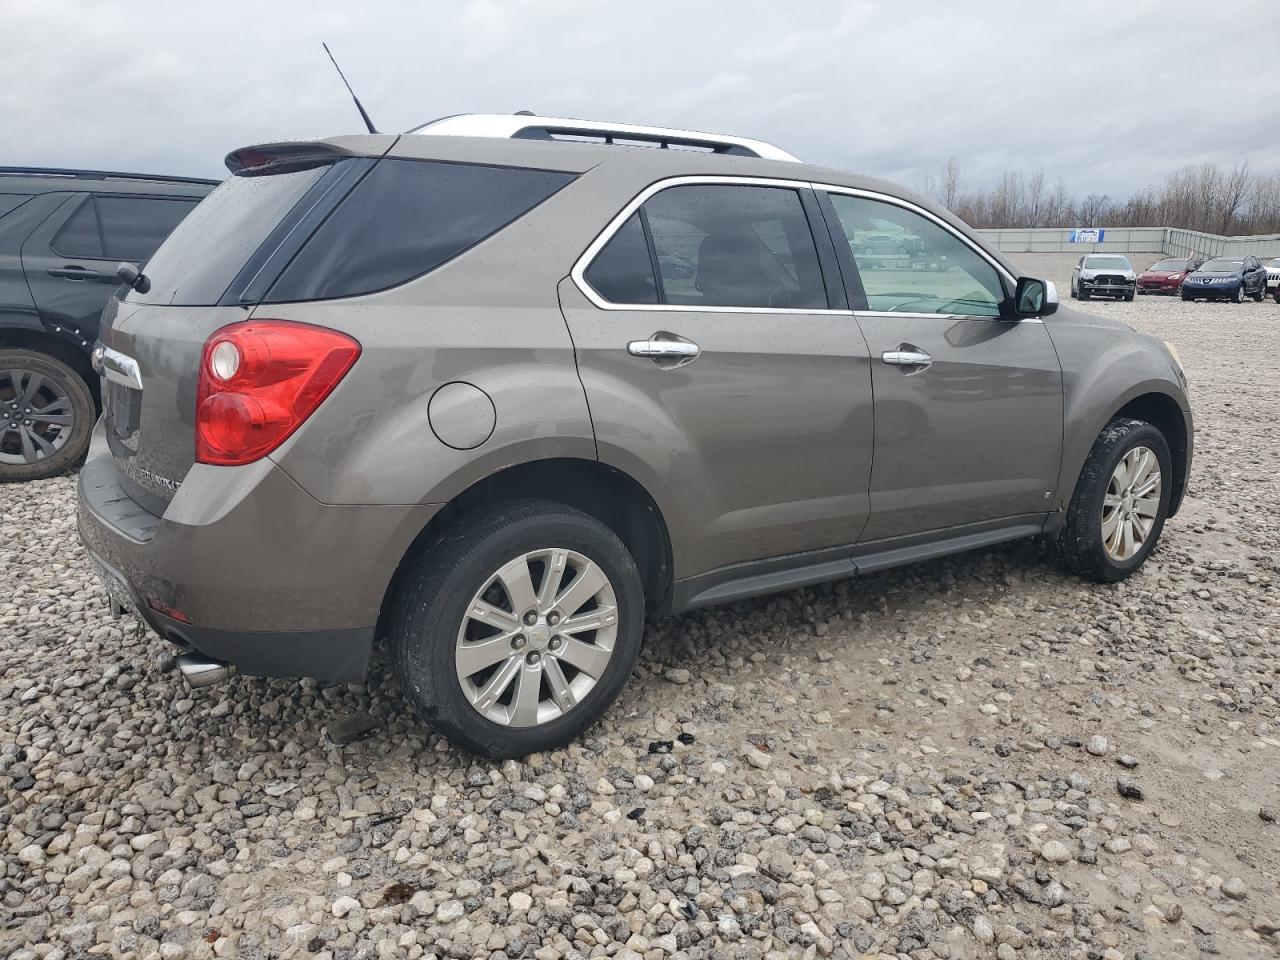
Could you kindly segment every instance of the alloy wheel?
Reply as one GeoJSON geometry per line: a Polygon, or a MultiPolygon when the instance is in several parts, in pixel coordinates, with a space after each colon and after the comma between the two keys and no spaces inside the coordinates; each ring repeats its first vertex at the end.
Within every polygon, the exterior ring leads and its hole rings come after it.
{"type": "Polygon", "coordinates": [[[1160,507],[1162,479],[1160,463],[1156,454],[1146,446],[1136,446],[1121,459],[1111,476],[1103,503],[1101,525],[1104,547],[1111,560],[1121,563],[1132,559],[1144,545],[1154,526],[1160,507]]]}
{"type": "Polygon", "coordinates": [[[553,721],[578,706],[602,678],[612,658],[618,627],[617,601],[613,585],[599,564],[575,551],[549,547],[520,555],[492,574],[472,598],[456,639],[455,664],[458,679],[470,706],[490,721],[507,726],[528,727],[553,721]]]}
{"type": "Polygon", "coordinates": [[[65,385],[43,374],[23,369],[0,370],[0,464],[33,464],[50,457],[65,445],[72,433],[74,422],[72,400],[65,385]]]}

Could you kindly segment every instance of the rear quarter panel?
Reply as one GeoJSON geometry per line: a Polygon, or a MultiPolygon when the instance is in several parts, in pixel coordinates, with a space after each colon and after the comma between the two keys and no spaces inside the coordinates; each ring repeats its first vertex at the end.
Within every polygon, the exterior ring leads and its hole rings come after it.
{"type": "MultiPolygon", "coordinates": [[[[254,318],[278,318],[322,325],[352,335],[363,349],[355,366],[315,414],[271,458],[320,502],[335,504],[445,503],[483,477],[517,463],[555,457],[596,458],[596,452],[585,396],[575,366],[573,346],[557,300],[556,285],[585,243],[558,224],[575,219],[571,184],[522,219],[424,277],[381,293],[336,300],[258,306],[254,318]],[[430,414],[432,396],[446,383],[473,384],[492,401],[493,425],[490,435],[472,449],[456,449],[441,441],[430,414]]],[[[475,408],[456,415],[474,419],[475,408]]]]}

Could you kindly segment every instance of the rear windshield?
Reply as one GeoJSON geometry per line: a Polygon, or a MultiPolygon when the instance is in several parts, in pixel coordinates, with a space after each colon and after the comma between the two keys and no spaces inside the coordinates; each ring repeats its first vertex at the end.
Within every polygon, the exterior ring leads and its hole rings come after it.
{"type": "Polygon", "coordinates": [[[143,268],[152,286],[147,294],[130,292],[127,299],[131,302],[193,306],[215,305],[247,261],[276,226],[328,169],[319,165],[308,169],[262,176],[233,175],[221,183],[176,228],[143,268]]]}

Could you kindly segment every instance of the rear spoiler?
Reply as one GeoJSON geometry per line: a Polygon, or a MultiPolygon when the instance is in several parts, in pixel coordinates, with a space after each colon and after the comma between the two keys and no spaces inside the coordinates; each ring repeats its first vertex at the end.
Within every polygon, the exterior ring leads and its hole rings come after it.
{"type": "Polygon", "coordinates": [[[225,164],[232,174],[238,176],[268,175],[306,169],[330,164],[347,157],[366,155],[323,142],[279,142],[243,147],[226,155],[225,164]]]}

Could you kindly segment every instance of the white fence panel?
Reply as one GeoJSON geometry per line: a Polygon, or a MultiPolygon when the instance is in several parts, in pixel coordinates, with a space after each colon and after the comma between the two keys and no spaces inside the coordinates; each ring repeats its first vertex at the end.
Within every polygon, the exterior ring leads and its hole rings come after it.
{"type": "Polygon", "coordinates": [[[1004,252],[1067,252],[1084,254],[1092,251],[1126,253],[1145,253],[1178,256],[1235,256],[1252,255],[1264,260],[1280,256],[1280,235],[1240,237],[1228,237],[1168,227],[1101,227],[1102,239],[1095,243],[1071,242],[1076,228],[979,229],[975,232],[1004,252]]]}

